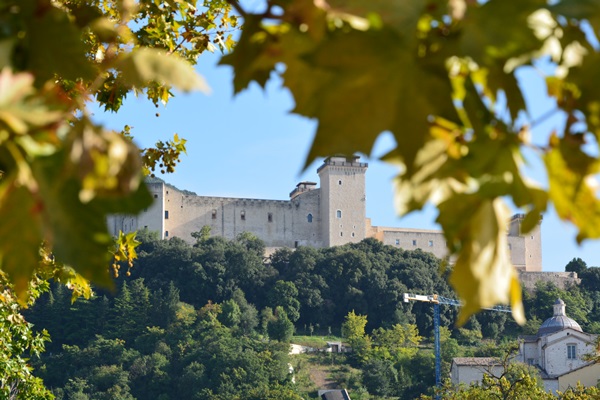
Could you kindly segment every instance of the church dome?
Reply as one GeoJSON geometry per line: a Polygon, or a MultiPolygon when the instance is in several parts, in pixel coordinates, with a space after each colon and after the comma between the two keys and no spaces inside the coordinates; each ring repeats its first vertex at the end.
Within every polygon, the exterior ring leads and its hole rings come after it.
{"type": "Polygon", "coordinates": [[[574,320],[566,316],[565,308],[566,308],[564,301],[561,299],[557,299],[553,306],[554,310],[553,316],[545,321],[540,327],[538,331],[538,336],[541,336],[560,331],[568,328],[583,332],[581,326],[574,320]]]}

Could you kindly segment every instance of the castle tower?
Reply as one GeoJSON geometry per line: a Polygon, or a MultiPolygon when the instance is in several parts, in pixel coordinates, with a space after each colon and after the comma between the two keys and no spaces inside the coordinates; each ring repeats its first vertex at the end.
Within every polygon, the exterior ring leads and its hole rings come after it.
{"type": "Polygon", "coordinates": [[[521,233],[521,227],[525,214],[515,214],[511,219],[509,227],[508,238],[511,254],[511,260],[517,269],[536,272],[542,271],[542,255],[541,218],[538,223],[529,233],[521,233]]]}
{"type": "Polygon", "coordinates": [[[365,175],[368,165],[367,163],[361,163],[358,156],[347,157],[341,156],[334,156],[326,159],[323,164],[317,171],[320,178],[321,197],[320,198],[322,239],[324,247],[340,245],[351,242],[358,242],[366,238],[366,200],[365,175]]]}

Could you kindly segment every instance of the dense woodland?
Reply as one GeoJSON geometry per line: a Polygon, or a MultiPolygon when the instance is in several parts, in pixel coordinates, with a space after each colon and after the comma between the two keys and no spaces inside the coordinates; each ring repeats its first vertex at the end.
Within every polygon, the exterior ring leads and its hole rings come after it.
{"type": "MultiPolygon", "coordinates": [[[[133,269],[117,278],[117,292],[98,291],[94,297],[71,302],[71,292],[63,285],[54,285],[25,315],[39,329],[48,329],[51,339],[40,359],[35,361],[36,372],[58,399],[297,399],[315,396],[314,388],[292,380],[292,376],[306,374],[307,363],[287,354],[292,334],[341,336],[355,350],[349,355],[338,355],[324,361],[347,365],[347,373],[337,377],[341,385],[351,390],[353,399],[386,398],[415,398],[422,394],[431,394],[434,383],[434,358],[431,350],[432,326],[432,307],[425,303],[403,303],[402,293],[437,294],[449,297],[456,296],[445,280],[448,273],[440,260],[422,251],[406,251],[369,239],[356,244],[320,249],[301,247],[296,250],[282,249],[264,259],[264,244],[252,234],[244,233],[230,241],[203,231],[195,233],[196,243],[192,246],[180,239],[159,240],[149,232],[142,232],[138,261],[133,269]],[[289,364],[296,368],[290,375],[289,364]]],[[[584,280],[580,286],[561,290],[550,284],[539,285],[535,294],[524,293],[528,324],[519,328],[509,314],[488,311],[471,318],[465,326],[458,328],[454,325],[458,309],[448,306],[442,306],[442,351],[444,372],[448,374],[451,357],[501,355],[518,335],[535,333],[541,322],[552,315],[552,303],[559,297],[566,301],[568,314],[580,323],[586,332],[600,332],[600,268],[588,268],[583,261],[574,259],[566,269],[578,271],[584,280]]]]}

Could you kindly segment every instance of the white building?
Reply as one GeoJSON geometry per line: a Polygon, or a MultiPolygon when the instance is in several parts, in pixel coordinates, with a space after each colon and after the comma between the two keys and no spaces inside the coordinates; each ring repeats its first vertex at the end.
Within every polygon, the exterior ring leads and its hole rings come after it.
{"type": "MultiPolygon", "coordinates": [[[[559,299],[553,305],[554,310],[553,316],[545,321],[540,327],[536,335],[524,336],[520,348],[518,359],[520,361],[539,368],[546,389],[551,391],[562,390],[560,383],[560,378],[575,371],[581,371],[592,366],[594,370],[598,367],[589,361],[584,360],[584,355],[593,353],[595,349],[594,343],[597,336],[583,332],[581,326],[574,320],[566,316],[566,307],[563,300],[559,299]]],[[[596,376],[592,382],[581,382],[585,385],[595,385],[600,377],[596,376]]]]}
{"type": "Polygon", "coordinates": [[[451,376],[451,380],[454,385],[463,384],[468,385],[481,383],[485,374],[493,376],[499,376],[503,373],[504,369],[500,360],[495,357],[456,357],[458,358],[453,358],[450,371],[451,376]]]}
{"type": "MultiPolygon", "coordinates": [[[[570,387],[575,387],[578,382],[585,386],[596,386],[600,377],[600,365],[583,359],[586,354],[592,354],[595,350],[595,335],[584,333],[577,322],[566,316],[564,300],[559,299],[553,304],[554,309],[553,316],[545,321],[540,327],[536,335],[522,337],[518,354],[514,361],[528,364],[538,368],[546,390],[551,392],[564,391],[570,387]]],[[[454,358],[451,368],[451,379],[453,384],[457,385],[461,383],[468,385],[472,383],[481,383],[484,374],[488,374],[498,377],[503,373],[503,367],[497,358],[481,357],[471,357],[469,358],[454,358]]]]}
{"type": "MultiPolygon", "coordinates": [[[[209,226],[212,234],[232,239],[244,231],[251,232],[264,241],[268,248],[307,246],[326,247],[358,242],[371,236],[386,244],[409,250],[421,249],[443,259],[447,254],[445,237],[441,231],[405,228],[371,226],[371,221],[366,216],[366,172],[369,166],[356,157],[328,157],[317,170],[320,181],[320,188],[313,182],[300,182],[289,196],[289,200],[272,200],[199,196],[189,192],[177,189],[161,181],[146,184],[155,199],[153,205],[137,216],[111,216],[108,222],[110,232],[116,236],[120,230],[127,232],[145,228],[158,232],[161,238],[179,237],[193,244],[192,232],[200,231],[203,226],[209,226]]],[[[523,215],[512,216],[508,233],[508,247],[513,265],[521,271],[541,271],[542,264],[540,223],[531,233],[522,236],[520,229],[523,215]]]]}

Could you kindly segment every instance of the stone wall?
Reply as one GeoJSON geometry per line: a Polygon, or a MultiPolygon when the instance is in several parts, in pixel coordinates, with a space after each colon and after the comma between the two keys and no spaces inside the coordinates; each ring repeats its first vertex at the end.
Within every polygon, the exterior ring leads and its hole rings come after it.
{"type": "Polygon", "coordinates": [[[519,271],[519,278],[524,289],[530,291],[534,291],[536,283],[540,281],[543,282],[550,282],[554,284],[560,289],[564,289],[572,285],[578,285],[581,281],[576,272],[552,272],[530,271],[519,271]]]}

